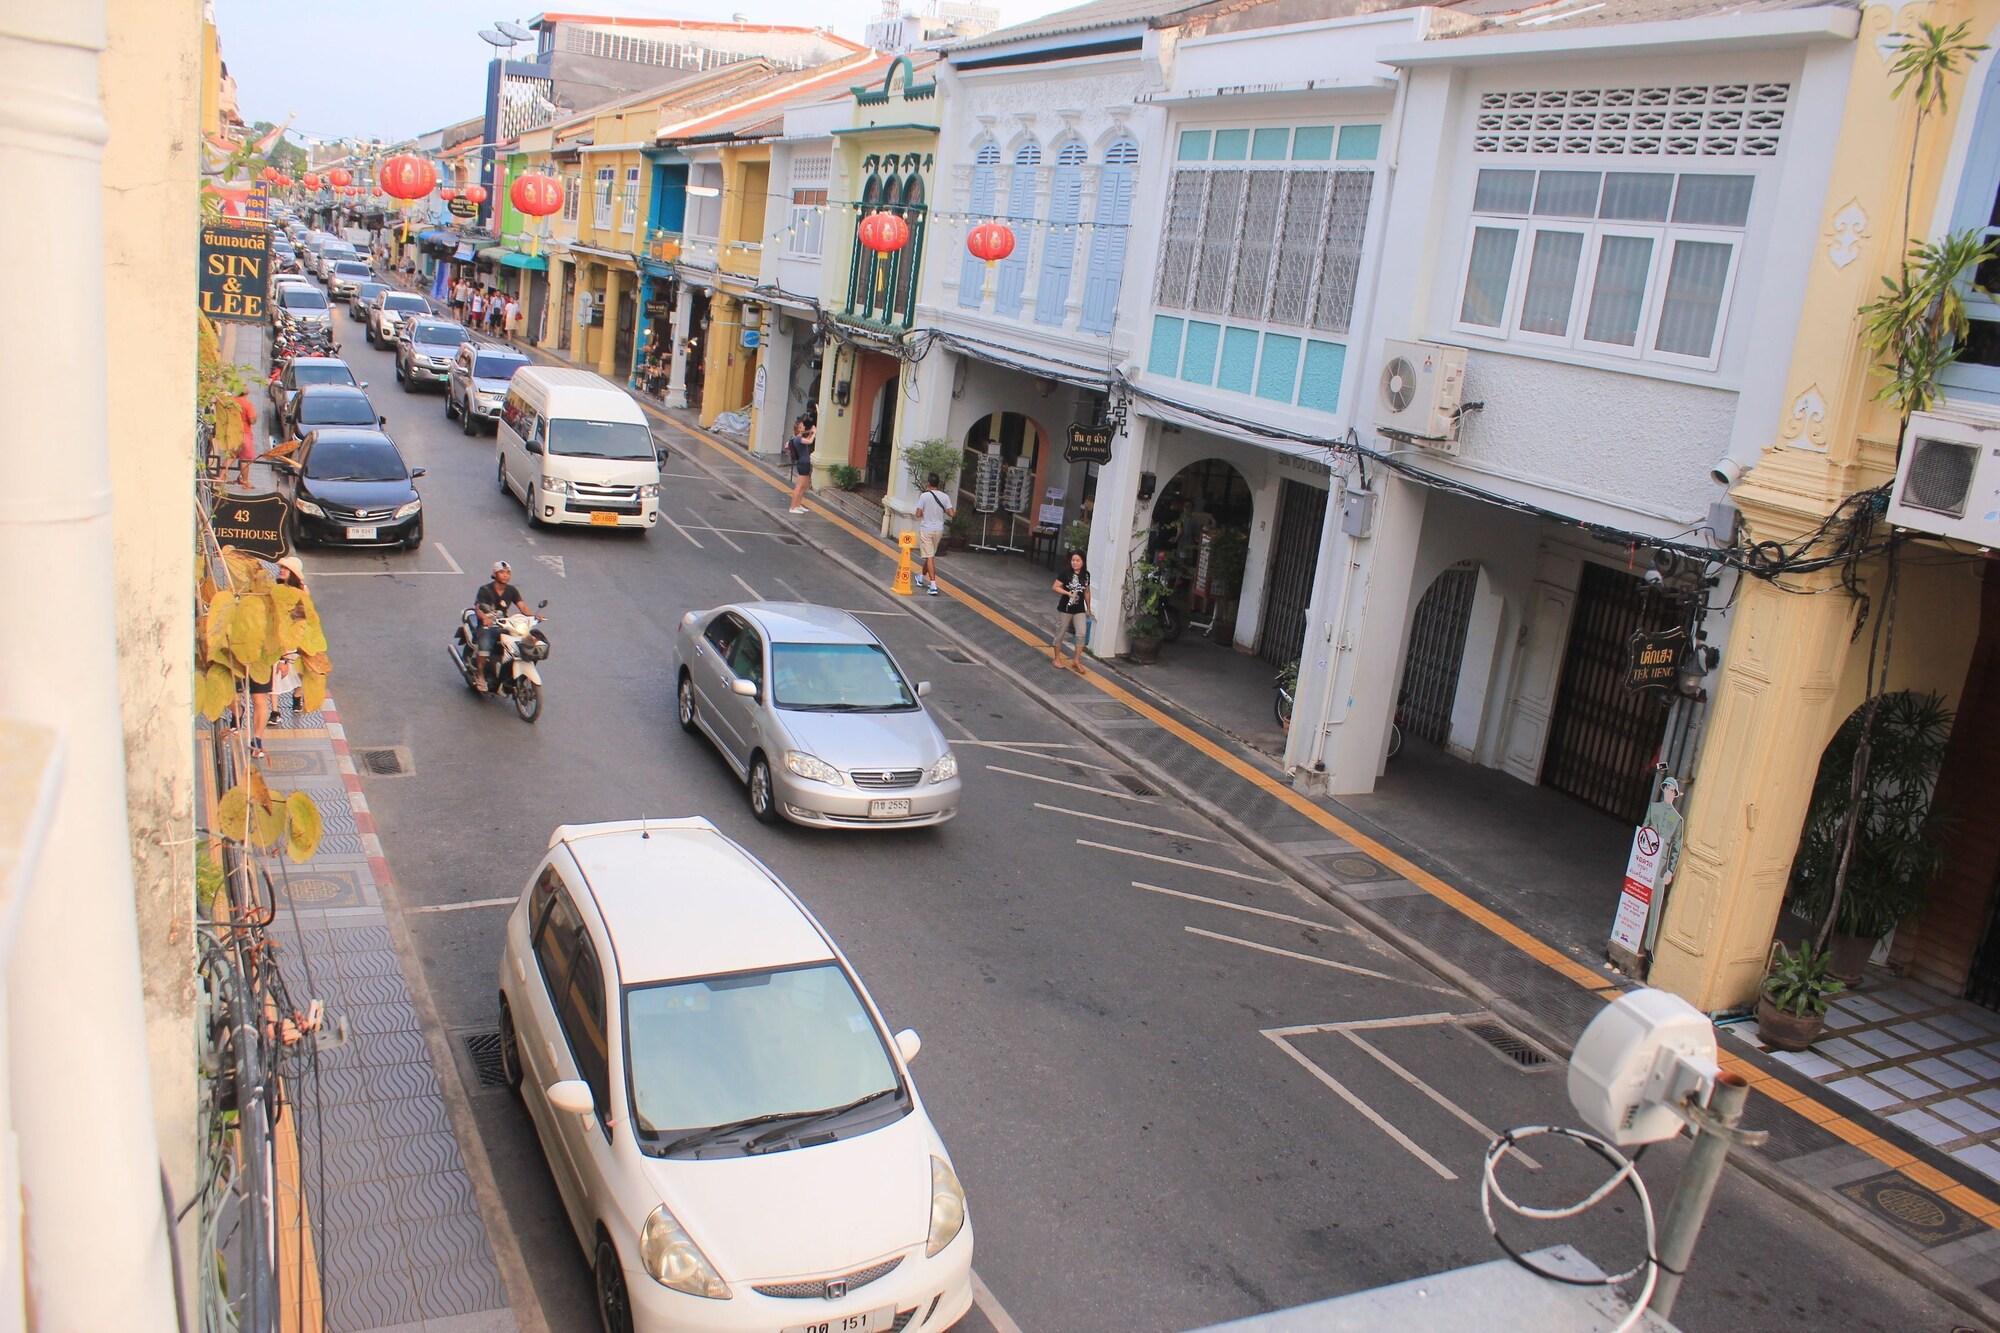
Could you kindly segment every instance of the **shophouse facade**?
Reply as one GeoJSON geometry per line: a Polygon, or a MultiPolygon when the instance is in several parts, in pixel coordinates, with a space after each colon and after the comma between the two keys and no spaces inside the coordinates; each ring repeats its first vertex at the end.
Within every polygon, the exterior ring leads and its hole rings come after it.
{"type": "MultiPolygon", "coordinates": [[[[749,448],[762,455],[777,455],[789,435],[791,423],[807,415],[817,418],[824,361],[821,315],[828,295],[823,286],[823,259],[829,245],[842,238],[839,222],[845,215],[829,197],[836,131],[852,122],[851,91],[838,96],[796,103],[785,109],[779,136],[771,141],[770,241],[765,245],[760,293],[765,299],[762,325],[764,380],[761,394],[753,390],[754,417],[749,448]]],[[[826,485],[826,467],[820,467],[818,481],[826,485]]]]}

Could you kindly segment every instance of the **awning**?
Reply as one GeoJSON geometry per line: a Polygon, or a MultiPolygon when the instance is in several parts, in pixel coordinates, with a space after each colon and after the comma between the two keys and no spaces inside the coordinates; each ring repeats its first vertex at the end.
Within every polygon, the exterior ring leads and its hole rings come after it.
{"type": "Polygon", "coordinates": [[[477,251],[477,258],[483,262],[502,263],[504,255],[508,252],[505,246],[494,245],[481,248],[477,251]]]}
{"type": "Polygon", "coordinates": [[[546,257],[525,255],[516,251],[508,250],[503,253],[500,259],[501,265],[512,268],[535,271],[546,271],[548,266],[546,257]]]}
{"type": "Polygon", "coordinates": [[[454,239],[454,233],[446,229],[437,229],[433,228],[419,233],[418,237],[419,241],[430,242],[454,239]]]}
{"type": "Polygon", "coordinates": [[[453,256],[454,260],[460,262],[472,262],[476,257],[476,252],[470,243],[461,243],[453,256]]]}

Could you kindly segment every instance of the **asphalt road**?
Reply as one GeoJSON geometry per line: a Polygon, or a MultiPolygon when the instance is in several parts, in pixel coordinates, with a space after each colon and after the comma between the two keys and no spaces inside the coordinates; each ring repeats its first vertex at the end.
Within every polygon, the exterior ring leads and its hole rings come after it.
{"type": "MultiPolygon", "coordinates": [[[[985,666],[950,660],[942,635],[813,550],[770,488],[739,491],[670,432],[665,525],[648,535],[528,530],[519,504],[496,489],[492,436],[463,437],[438,392],[400,393],[390,363],[340,314],[345,352],[413,465],[426,467],[427,543],[416,553],[307,552],[308,576],[333,640],[334,690],[353,746],[406,746],[412,774],[363,778],[397,882],[388,908],[402,916],[454,1052],[508,1223],[550,1329],[594,1327],[586,1263],[566,1228],[527,1116],[507,1092],[477,1085],[461,1038],[493,1027],[502,907],[460,905],[517,894],[557,823],[701,813],[763,858],[807,901],[848,951],[892,1023],[923,1033],[915,1075],[966,1185],[977,1241],[975,1268],[992,1294],[961,1327],[1060,1331],[1184,1329],[1498,1257],[1478,1212],[1478,1169],[1489,1128],[1574,1120],[1559,1063],[1523,1070],[1465,1029],[1478,1005],[1234,846],[1227,834],[1126,773],[1088,738],[1088,719],[1055,717],[985,666]],[[721,758],[674,725],[671,691],[673,629],[684,610],[755,597],[814,601],[862,612],[912,675],[935,683],[930,703],[960,752],[967,800],[958,820],[937,831],[866,836],[758,826],[721,758]],[[493,559],[510,559],[528,599],[550,601],[545,712],[535,726],[466,691],[444,648],[457,617],[493,559]]],[[[1949,1330],[1958,1320],[1928,1291],[1753,1183],[1726,1180],[1677,1313],[1686,1328],[1949,1330]]],[[[1623,1195],[1578,1221],[1507,1229],[1517,1244],[1576,1243],[1609,1271],[1627,1266],[1641,1245],[1635,1210],[1623,1195]]],[[[1530,1203],[1581,1196],[1603,1173],[1577,1149],[1550,1148],[1512,1177],[1530,1203]]],[[[1683,1154],[1669,1145],[1643,1164],[1662,1209],[1683,1154]]]]}

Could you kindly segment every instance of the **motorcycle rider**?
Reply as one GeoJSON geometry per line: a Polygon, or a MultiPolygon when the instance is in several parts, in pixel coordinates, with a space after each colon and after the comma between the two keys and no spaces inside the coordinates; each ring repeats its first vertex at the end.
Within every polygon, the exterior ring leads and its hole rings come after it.
{"type": "Polygon", "coordinates": [[[508,614],[510,606],[523,614],[531,614],[522,593],[511,581],[511,565],[506,560],[497,560],[492,567],[492,578],[478,588],[473,605],[482,627],[477,634],[475,642],[475,688],[482,693],[488,692],[487,665],[490,656],[499,648],[499,618],[508,614]]]}

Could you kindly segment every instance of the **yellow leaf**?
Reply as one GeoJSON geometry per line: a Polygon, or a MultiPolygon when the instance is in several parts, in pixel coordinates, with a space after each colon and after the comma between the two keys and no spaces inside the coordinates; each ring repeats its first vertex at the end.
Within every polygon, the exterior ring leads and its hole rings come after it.
{"type": "Polygon", "coordinates": [[[226,665],[211,664],[201,672],[196,681],[196,706],[201,715],[210,721],[218,719],[235,698],[235,677],[226,665]]]}
{"type": "Polygon", "coordinates": [[[323,705],[327,696],[327,673],[306,668],[301,671],[301,687],[302,701],[306,711],[318,711],[323,705]]]}
{"type": "Polygon", "coordinates": [[[240,664],[249,669],[252,678],[260,683],[269,679],[271,664],[278,654],[272,641],[270,601],[263,595],[239,595],[229,617],[228,645],[231,656],[240,664]]]}
{"type": "Polygon", "coordinates": [[[286,825],[286,853],[294,863],[304,863],[313,857],[321,840],[323,829],[322,815],[311,797],[303,792],[293,792],[285,801],[286,825]]]}
{"type": "Polygon", "coordinates": [[[284,807],[280,805],[266,805],[253,802],[249,805],[250,819],[250,842],[258,848],[268,850],[276,847],[285,830],[284,807]]]}
{"type": "Polygon", "coordinates": [[[240,783],[227,791],[218,801],[215,812],[215,833],[234,841],[243,842],[246,838],[246,833],[249,803],[245,788],[240,783]]]}
{"type": "Polygon", "coordinates": [[[260,772],[252,770],[247,779],[248,798],[255,804],[267,806],[274,804],[274,795],[260,772]]]}
{"type": "Polygon", "coordinates": [[[307,653],[325,653],[329,647],[320,617],[308,596],[302,601],[298,616],[289,626],[289,650],[307,653]]]}
{"type": "Polygon", "coordinates": [[[205,609],[212,602],[218,590],[217,585],[211,575],[204,571],[199,584],[199,602],[205,609]]]}
{"type": "Polygon", "coordinates": [[[230,579],[231,589],[239,593],[251,589],[264,572],[262,563],[257,557],[232,546],[223,546],[222,557],[230,579]]]}
{"type": "Polygon", "coordinates": [[[324,675],[331,671],[331,658],[326,652],[307,652],[302,654],[302,666],[324,675]]]}
{"type": "Polygon", "coordinates": [[[289,617],[298,610],[305,596],[303,590],[288,585],[278,584],[273,586],[269,594],[277,615],[281,617],[289,617]]]}
{"type": "Polygon", "coordinates": [[[208,653],[213,658],[221,658],[228,645],[228,630],[237,595],[232,591],[224,589],[217,592],[211,602],[204,624],[204,637],[208,653]]]}

